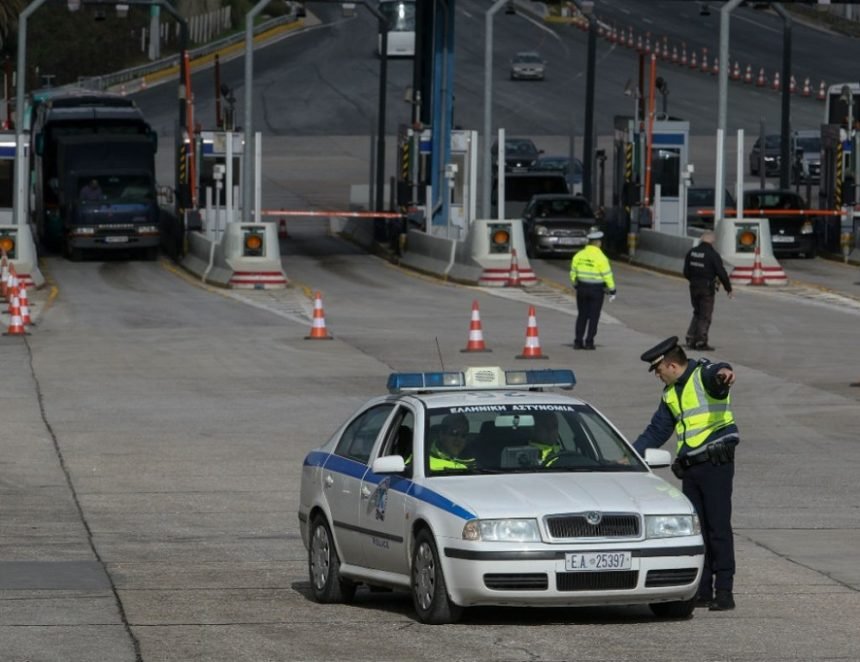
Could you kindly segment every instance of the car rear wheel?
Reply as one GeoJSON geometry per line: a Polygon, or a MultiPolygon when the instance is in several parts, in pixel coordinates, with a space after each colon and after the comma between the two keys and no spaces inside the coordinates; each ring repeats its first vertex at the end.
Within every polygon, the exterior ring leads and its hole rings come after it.
{"type": "Polygon", "coordinates": [[[458,622],[462,614],[462,607],[455,605],[448,596],[447,587],[432,534],[424,528],[417,534],[412,559],[411,581],[414,606],[420,621],[429,624],[446,624],[458,622]]]}
{"type": "Polygon", "coordinates": [[[334,540],[329,527],[324,517],[318,515],[312,520],[308,558],[309,576],[314,600],[321,603],[351,603],[354,597],[357,586],[352,581],[344,579],[340,576],[340,561],[334,545],[334,540]]]}
{"type": "Polygon", "coordinates": [[[652,612],[656,617],[661,618],[684,619],[688,618],[693,614],[695,607],[695,600],[688,600],[688,601],[653,603],[649,605],[652,612]]]}

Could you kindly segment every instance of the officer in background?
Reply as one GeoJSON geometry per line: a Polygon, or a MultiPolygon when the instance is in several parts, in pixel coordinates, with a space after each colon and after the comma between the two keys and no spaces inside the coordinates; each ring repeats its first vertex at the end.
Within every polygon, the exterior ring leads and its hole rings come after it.
{"type": "Polygon", "coordinates": [[[437,439],[431,441],[429,452],[429,463],[431,471],[439,471],[449,469],[467,469],[473,466],[475,462],[474,458],[462,457],[469,431],[469,420],[464,414],[449,414],[444,417],[439,430],[437,439]]]}
{"type": "Polygon", "coordinates": [[[605,293],[610,294],[610,301],[614,300],[616,293],[615,283],[609,260],[601,249],[603,232],[593,229],[587,236],[588,244],[573,256],[570,269],[570,280],[576,292],[578,314],[575,326],[574,349],[595,350],[594,342],[605,293]]]}
{"type": "Polygon", "coordinates": [[[734,372],[728,363],[711,363],[706,359],[688,360],[684,351],[678,344],[678,338],[674,336],[641,354],[641,358],[665,385],[661,401],[648,426],[634,443],[634,448],[643,456],[646,448],[661,447],[675,431],[678,439],[677,455],[672,467],[673,473],[682,480],[682,491],[692,502],[699,517],[705,544],[705,563],[695,605],[713,610],[734,610],[733,583],[735,564],[731,515],[735,448],[739,441],[739,434],[730,406],[730,388],[735,380],[734,372]]]}
{"type": "Polygon", "coordinates": [[[685,257],[683,273],[689,282],[690,296],[693,309],[693,316],[686,335],[687,348],[709,351],[715,350],[708,343],[708,335],[713,313],[717,279],[722,284],[729,298],[733,298],[732,285],[719,254],[713,246],[715,236],[712,231],[707,231],[702,234],[700,244],[690,249],[685,257]]]}
{"type": "Polygon", "coordinates": [[[539,450],[541,462],[546,462],[549,458],[558,453],[562,449],[559,434],[559,426],[556,412],[549,411],[539,411],[533,413],[534,425],[529,440],[529,444],[539,450]]]}

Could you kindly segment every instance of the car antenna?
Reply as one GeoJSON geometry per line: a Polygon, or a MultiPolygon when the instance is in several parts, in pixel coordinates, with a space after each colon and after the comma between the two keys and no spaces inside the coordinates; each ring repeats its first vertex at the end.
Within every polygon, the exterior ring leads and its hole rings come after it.
{"type": "Polygon", "coordinates": [[[439,357],[441,368],[441,369],[444,373],[445,370],[444,363],[442,355],[440,346],[438,341],[438,337],[435,337],[435,340],[439,357]]]}

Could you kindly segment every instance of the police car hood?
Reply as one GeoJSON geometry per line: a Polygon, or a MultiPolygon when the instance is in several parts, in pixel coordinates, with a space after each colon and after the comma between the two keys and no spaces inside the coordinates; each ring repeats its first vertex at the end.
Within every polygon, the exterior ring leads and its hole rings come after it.
{"type": "Polygon", "coordinates": [[[442,479],[443,483],[432,487],[453,502],[481,518],[539,517],[547,514],[591,511],[610,512],[640,512],[648,514],[685,514],[693,512],[692,505],[680,491],[654,474],[643,472],[590,472],[585,473],[512,474],[487,476],[452,477],[442,479]]]}

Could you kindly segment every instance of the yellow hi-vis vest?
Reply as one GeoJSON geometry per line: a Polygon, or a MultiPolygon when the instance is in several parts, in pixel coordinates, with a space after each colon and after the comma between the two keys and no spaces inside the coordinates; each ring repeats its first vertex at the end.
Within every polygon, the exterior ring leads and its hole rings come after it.
{"type": "Polygon", "coordinates": [[[447,469],[467,469],[473,466],[475,462],[474,458],[463,458],[453,457],[443,451],[434,444],[430,448],[429,463],[430,471],[439,471],[447,469]]]}
{"type": "Polygon", "coordinates": [[[678,438],[677,454],[680,453],[684,445],[691,449],[701,446],[712,433],[734,423],[734,418],[730,408],[730,395],[723,399],[716,399],[707,393],[702,380],[702,366],[698,364],[683,387],[679,401],[677,390],[674,385],[667,386],[663,392],[663,400],[676,420],[675,431],[678,438]]]}
{"type": "Polygon", "coordinates": [[[615,282],[608,258],[598,246],[592,245],[587,245],[575,254],[572,259],[570,269],[570,279],[573,285],[580,284],[604,285],[607,290],[615,290],[615,282]]]}

